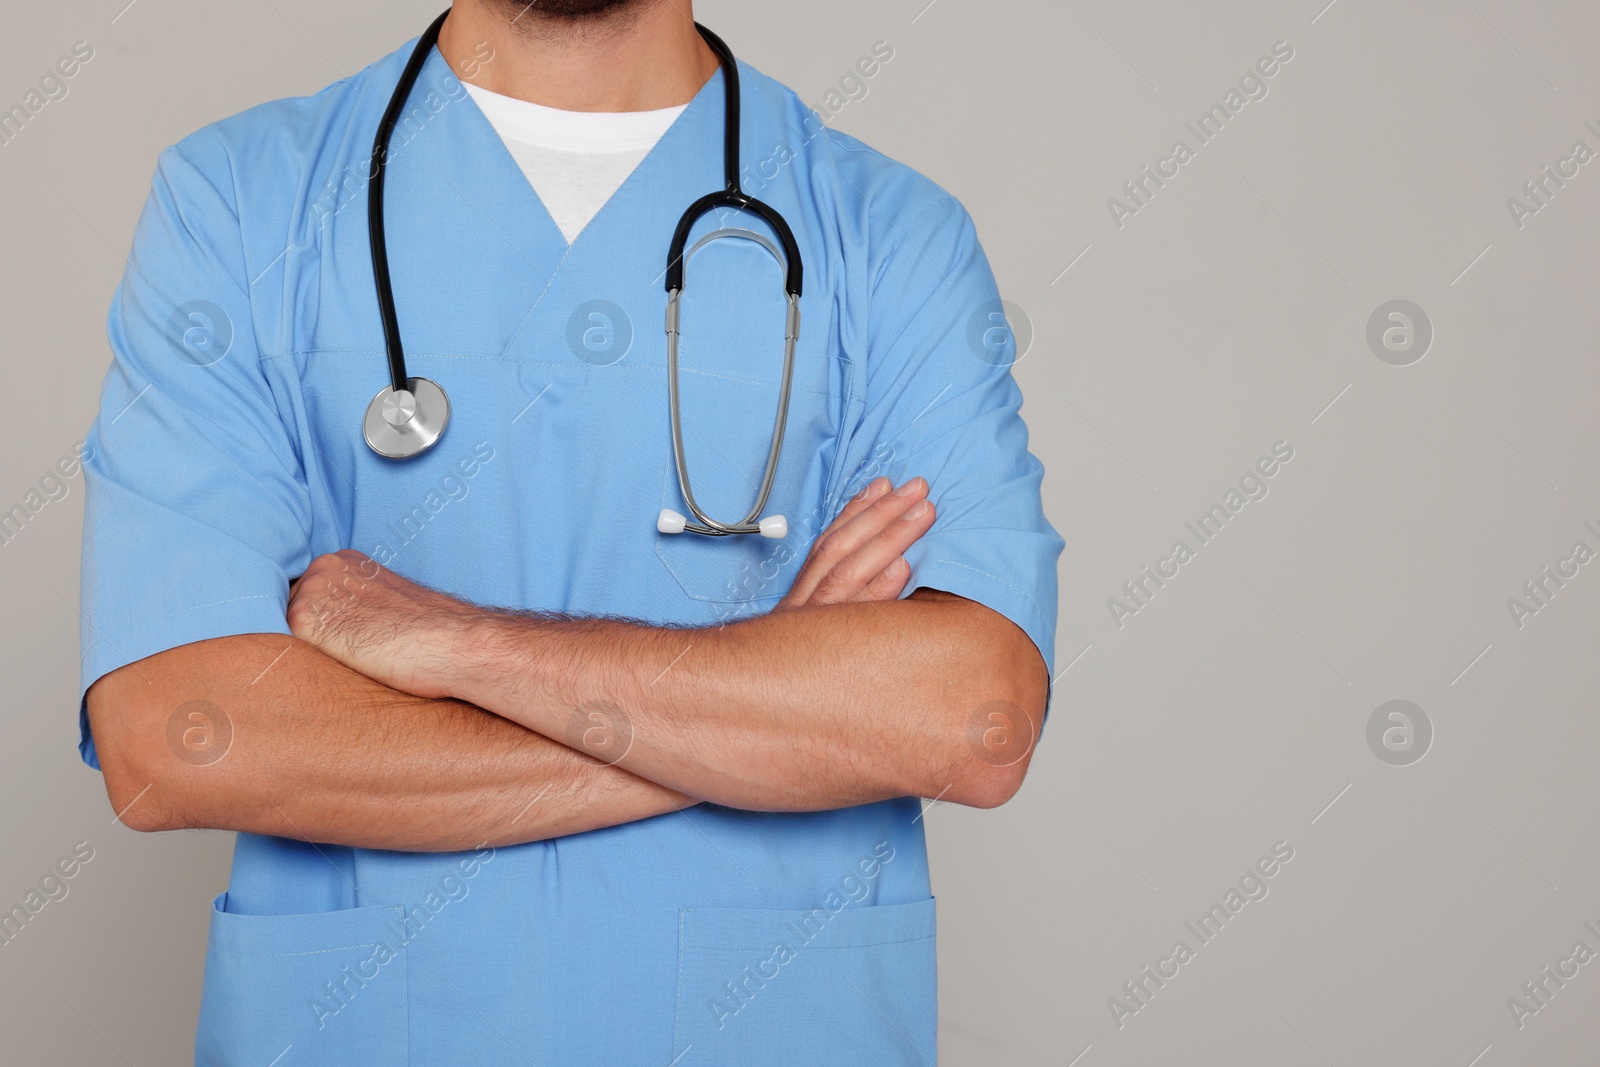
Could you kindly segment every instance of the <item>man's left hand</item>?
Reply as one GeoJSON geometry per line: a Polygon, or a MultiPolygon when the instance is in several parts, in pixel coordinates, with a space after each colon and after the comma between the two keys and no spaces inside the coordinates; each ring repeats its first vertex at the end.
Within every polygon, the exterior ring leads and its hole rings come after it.
{"type": "Polygon", "coordinates": [[[342,663],[392,688],[427,699],[450,696],[446,681],[455,653],[482,609],[406,579],[357,550],[347,549],[317,557],[292,587],[286,616],[292,633],[342,663]]]}

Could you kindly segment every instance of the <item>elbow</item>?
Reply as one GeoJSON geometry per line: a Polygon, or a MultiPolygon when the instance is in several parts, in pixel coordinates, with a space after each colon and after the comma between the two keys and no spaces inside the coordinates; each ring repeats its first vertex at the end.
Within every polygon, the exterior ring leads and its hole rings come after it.
{"type": "Polygon", "coordinates": [[[985,713],[991,723],[980,732],[990,734],[990,740],[965,738],[947,794],[948,800],[968,806],[985,809],[997,808],[1011,800],[1021,788],[1032,756],[1032,744],[1024,741],[1028,727],[1018,724],[1026,721],[1015,704],[1003,709],[1000,702],[994,702],[994,707],[985,713]],[[1006,732],[1011,736],[1002,742],[993,739],[1006,732]]]}
{"type": "Polygon", "coordinates": [[[108,798],[118,821],[131,830],[142,833],[155,833],[185,828],[183,824],[176,819],[169,808],[161,803],[160,784],[152,779],[129,773],[102,760],[102,766],[108,798]]]}
{"type": "Polygon", "coordinates": [[[108,773],[106,779],[108,797],[118,820],[126,827],[139,833],[155,833],[183,828],[180,824],[163,813],[163,809],[150,798],[155,789],[153,782],[147,787],[137,790],[117,781],[108,773]]]}
{"type": "Polygon", "coordinates": [[[1021,787],[1037,745],[1046,705],[1044,692],[1015,691],[1005,696],[985,700],[960,723],[952,738],[954,771],[950,776],[949,799],[968,806],[987,809],[999,807],[1013,798],[1021,787]]]}
{"type": "Polygon", "coordinates": [[[1002,652],[985,657],[984,669],[973,673],[980,681],[969,691],[966,709],[959,709],[946,738],[950,753],[947,799],[972,807],[988,809],[999,807],[1014,797],[1024,781],[1041,733],[1048,700],[1049,682],[1043,659],[1030,640],[1017,631],[1018,641],[1007,641],[1002,652]]]}
{"type": "Polygon", "coordinates": [[[164,715],[115,685],[106,686],[109,676],[90,688],[86,705],[108,798],[117,819],[129,828],[143,834],[184,828],[169,800],[171,795],[171,754],[166,752],[164,715]]]}

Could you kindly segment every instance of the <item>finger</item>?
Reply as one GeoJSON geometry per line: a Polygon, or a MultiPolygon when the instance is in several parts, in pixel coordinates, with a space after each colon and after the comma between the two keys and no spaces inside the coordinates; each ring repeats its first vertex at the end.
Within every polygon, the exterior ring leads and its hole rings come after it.
{"type": "Polygon", "coordinates": [[[824,533],[813,546],[789,594],[792,601],[802,603],[807,601],[820,582],[826,581],[834,567],[868,539],[878,533],[916,503],[926,492],[928,486],[922,478],[913,478],[891,494],[879,490],[879,495],[870,499],[852,500],[852,504],[861,504],[860,510],[846,519],[844,512],[824,533]]]}
{"type": "Polygon", "coordinates": [[[890,490],[892,484],[887,477],[879,476],[873,480],[849,501],[824,532],[829,532],[843,525],[860,513],[890,490]]]}
{"type": "Polygon", "coordinates": [[[910,563],[902,556],[895,559],[882,571],[868,582],[854,599],[858,601],[885,601],[898,598],[904,589],[911,575],[910,563]]]}
{"type": "Polygon", "coordinates": [[[829,556],[831,540],[838,531],[890,490],[892,485],[888,478],[879,475],[851,499],[815,541],[782,603],[792,606],[803,604],[827,570],[833,556],[829,556]]]}
{"type": "MultiPolygon", "coordinates": [[[[864,594],[871,590],[871,584],[879,576],[905,564],[905,571],[902,580],[909,578],[909,564],[904,559],[904,553],[932,527],[937,517],[936,507],[930,502],[923,499],[858,549],[846,562],[847,577],[862,580],[864,594]]],[[[862,597],[866,599],[882,599],[874,594],[862,597]]]]}
{"type": "Polygon", "coordinates": [[[825,599],[830,602],[875,598],[862,597],[862,592],[870,582],[897,560],[914,543],[930,529],[936,518],[936,510],[932,502],[922,499],[916,501],[898,518],[890,522],[854,550],[850,555],[833,566],[828,574],[821,579],[812,600],[825,599]]]}
{"type": "Polygon", "coordinates": [[[928,486],[924,479],[916,477],[909,480],[891,493],[879,496],[847,521],[839,524],[818,546],[818,555],[831,565],[851,555],[870,539],[879,534],[927,496],[928,486]]]}

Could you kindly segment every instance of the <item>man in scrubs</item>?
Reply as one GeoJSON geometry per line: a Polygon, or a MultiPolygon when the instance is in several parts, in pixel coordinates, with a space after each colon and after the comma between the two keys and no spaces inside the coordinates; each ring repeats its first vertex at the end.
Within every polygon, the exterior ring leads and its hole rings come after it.
{"type": "MultiPolygon", "coordinates": [[[[108,321],[113,358],[90,439],[84,561],[82,749],[125,825],[144,831],[205,827],[238,831],[230,884],[211,906],[197,1064],[920,1064],[936,1059],[934,912],[918,797],[993,808],[1018,790],[1048,706],[1061,541],[1043,516],[995,283],[967,212],[930,180],[825,125],[793,92],[741,62],[745,188],[784,214],[806,263],[792,405],[770,509],[788,515],[786,539],[659,534],[657,512],[686,509],[673,463],[667,404],[663,271],[673,227],[688,203],[722,186],[724,77],[682,0],[457,0],[404,111],[386,168],[387,247],[410,371],[447,389],[453,417],[439,444],[412,460],[382,459],[363,442],[362,413],[387,374],[366,226],[371,142],[412,44],[310,97],[271,102],[205,128],[163,152],[108,321]]],[[[681,306],[683,438],[698,501],[714,517],[743,515],[761,478],[779,389],[785,304],[781,267],[757,241],[717,240],[692,257],[681,306]]],[[[758,217],[722,211],[699,220],[690,238],[730,225],[772,236],[758,217]]]]}

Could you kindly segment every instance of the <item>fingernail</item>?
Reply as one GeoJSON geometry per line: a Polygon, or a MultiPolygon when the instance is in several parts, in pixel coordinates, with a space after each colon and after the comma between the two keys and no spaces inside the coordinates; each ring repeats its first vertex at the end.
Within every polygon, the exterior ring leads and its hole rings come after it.
{"type": "Polygon", "coordinates": [[[861,501],[876,498],[886,491],[890,484],[886,477],[880,476],[873,480],[856,495],[856,500],[861,501]]]}
{"type": "Polygon", "coordinates": [[[921,477],[914,477],[895,490],[895,495],[902,497],[912,495],[922,487],[923,483],[921,477]]]}
{"type": "Polygon", "coordinates": [[[901,518],[905,521],[914,521],[925,517],[931,508],[931,506],[925,498],[913,505],[901,518]]]}

